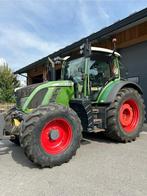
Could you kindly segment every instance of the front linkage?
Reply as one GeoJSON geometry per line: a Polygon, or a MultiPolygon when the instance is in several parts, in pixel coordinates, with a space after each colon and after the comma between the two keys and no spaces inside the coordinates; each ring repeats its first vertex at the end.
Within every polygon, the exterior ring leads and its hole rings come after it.
{"type": "Polygon", "coordinates": [[[20,125],[21,123],[24,119],[24,113],[23,113],[17,109],[15,108],[17,107],[15,107],[11,108],[8,112],[9,113],[4,114],[5,125],[4,126],[3,131],[3,135],[0,139],[2,140],[7,139],[16,144],[19,144],[19,135],[20,125]]]}

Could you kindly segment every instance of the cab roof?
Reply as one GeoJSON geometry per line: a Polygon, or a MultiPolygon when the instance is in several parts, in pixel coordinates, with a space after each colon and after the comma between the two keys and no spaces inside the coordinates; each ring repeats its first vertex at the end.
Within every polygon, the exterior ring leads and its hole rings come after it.
{"type": "MultiPolygon", "coordinates": [[[[112,54],[113,52],[113,50],[99,47],[91,47],[92,52],[93,51],[96,51],[101,52],[108,53],[112,54]]],[[[113,53],[118,57],[122,56],[117,52],[113,53]]]]}

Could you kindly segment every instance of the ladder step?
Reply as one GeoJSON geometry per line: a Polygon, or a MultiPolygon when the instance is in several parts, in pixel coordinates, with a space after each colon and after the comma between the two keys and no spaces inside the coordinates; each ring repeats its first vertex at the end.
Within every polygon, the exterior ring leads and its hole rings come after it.
{"type": "Polygon", "coordinates": [[[99,109],[97,108],[92,108],[92,112],[95,113],[99,113],[99,109]]]}
{"type": "Polygon", "coordinates": [[[106,129],[97,128],[93,129],[94,134],[95,133],[102,132],[106,131],[104,130],[106,129]]]}
{"type": "Polygon", "coordinates": [[[94,124],[98,124],[102,122],[102,119],[94,119],[94,124]]]}
{"type": "Polygon", "coordinates": [[[95,129],[88,129],[88,132],[95,133],[102,132],[106,130],[101,128],[95,127],[93,128],[95,129]]]}

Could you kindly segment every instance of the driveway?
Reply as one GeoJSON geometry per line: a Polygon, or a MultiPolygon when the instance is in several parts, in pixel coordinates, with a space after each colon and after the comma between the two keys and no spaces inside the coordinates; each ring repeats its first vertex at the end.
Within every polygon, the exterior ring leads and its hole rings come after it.
{"type": "Polygon", "coordinates": [[[126,144],[115,143],[108,140],[101,134],[87,134],[81,143],[81,148],[77,151],[77,155],[69,162],[59,167],[40,169],[38,168],[27,159],[23,153],[22,149],[8,141],[0,141],[0,195],[3,196],[65,196],[143,196],[147,195],[147,136],[146,132],[143,132],[138,140],[134,142],[126,144]]]}

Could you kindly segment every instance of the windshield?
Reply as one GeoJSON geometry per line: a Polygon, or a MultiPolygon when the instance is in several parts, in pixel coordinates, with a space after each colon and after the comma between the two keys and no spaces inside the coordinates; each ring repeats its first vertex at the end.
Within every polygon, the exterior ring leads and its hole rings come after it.
{"type": "Polygon", "coordinates": [[[75,59],[67,61],[64,67],[64,70],[63,75],[65,80],[72,80],[75,82],[80,83],[83,79],[83,75],[84,73],[89,75],[90,82],[91,81],[95,81],[97,84],[102,85],[108,81],[113,75],[117,76],[119,75],[119,71],[117,66],[116,57],[115,59],[111,59],[111,57],[107,54],[100,53],[96,53],[91,56],[91,58],[80,57],[80,58],[75,59]],[[86,60],[87,58],[87,63],[85,62],[86,60]],[[84,66],[87,65],[86,67],[84,66]]]}
{"type": "Polygon", "coordinates": [[[64,78],[68,80],[73,79],[77,82],[80,82],[82,79],[82,74],[84,71],[84,64],[85,60],[84,59],[86,58],[82,57],[81,58],[75,59],[67,62],[66,67],[65,65],[65,69],[64,78]]]}

